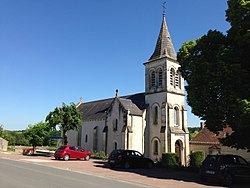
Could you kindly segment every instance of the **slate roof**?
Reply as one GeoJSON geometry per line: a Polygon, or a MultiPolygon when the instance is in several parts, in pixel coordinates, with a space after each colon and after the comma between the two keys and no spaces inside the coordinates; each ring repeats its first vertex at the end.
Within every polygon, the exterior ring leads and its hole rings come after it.
{"type": "Polygon", "coordinates": [[[125,99],[121,98],[119,99],[122,105],[125,109],[125,110],[130,111],[130,114],[135,115],[142,115],[142,111],[129,99],[125,99]]]}
{"type": "Polygon", "coordinates": [[[204,128],[200,130],[198,134],[189,142],[192,144],[220,144],[220,143],[219,139],[231,134],[232,133],[232,129],[229,127],[223,129],[223,131],[219,131],[218,135],[217,135],[209,130],[205,127],[204,128]]]}
{"type": "Polygon", "coordinates": [[[151,60],[164,57],[168,57],[172,59],[177,60],[176,55],[176,53],[172,42],[171,39],[166,22],[166,19],[164,14],[163,17],[161,28],[160,31],[156,45],[154,52],[150,58],[149,60],[151,60]]]}
{"type": "MultiPolygon", "coordinates": [[[[82,117],[83,121],[90,121],[101,120],[105,119],[106,115],[106,113],[109,109],[114,99],[115,98],[109,98],[107,99],[106,99],[94,101],[83,103],[78,106],[79,111],[82,113],[82,117]]],[[[130,112],[134,115],[141,115],[142,111],[145,107],[145,93],[140,93],[131,95],[126,96],[122,96],[118,98],[126,110],[130,109],[130,112]]]]}

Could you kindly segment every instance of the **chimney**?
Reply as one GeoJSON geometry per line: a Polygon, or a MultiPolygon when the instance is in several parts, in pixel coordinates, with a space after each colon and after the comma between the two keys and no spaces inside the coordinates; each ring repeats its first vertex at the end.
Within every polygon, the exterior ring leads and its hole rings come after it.
{"type": "Polygon", "coordinates": [[[200,129],[203,129],[205,126],[205,122],[200,122],[200,129]]]}

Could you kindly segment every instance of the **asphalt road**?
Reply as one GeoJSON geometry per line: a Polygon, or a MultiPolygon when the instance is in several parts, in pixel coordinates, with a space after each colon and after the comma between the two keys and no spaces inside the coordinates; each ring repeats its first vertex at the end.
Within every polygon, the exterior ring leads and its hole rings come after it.
{"type": "Polygon", "coordinates": [[[123,188],[144,188],[148,186],[144,186],[126,182],[109,179],[101,177],[93,176],[75,172],[68,170],[62,170],[44,166],[24,162],[16,161],[5,159],[0,159],[0,187],[3,188],[80,188],[78,187],[85,188],[118,188],[116,187],[123,188]]]}

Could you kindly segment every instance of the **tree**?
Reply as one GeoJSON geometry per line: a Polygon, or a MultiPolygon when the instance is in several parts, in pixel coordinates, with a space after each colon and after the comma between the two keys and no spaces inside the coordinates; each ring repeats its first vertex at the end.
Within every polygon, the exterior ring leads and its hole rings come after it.
{"type": "Polygon", "coordinates": [[[29,142],[33,147],[33,151],[35,150],[36,146],[41,145],[43,145],[45,143],[46,139],[48,139],[50,131],[50,128],[48,124],[43,122],[41,122],[34,125],[29,125],[27,129],[24,131],[24,135],[26,136],[29,141],[29,142]]]}
{"type": "Polygon", "coordinates": [[[62,107],[57,107],[51,112],[47,115],[46,120],[50,126],[51,128],[55,130],[57,125],[59,125],[63,135],[64,139],[64,143],[66,146],[68,142],[67,139],[67,131],[72,130],[78,130],[78,126],[82,124],[81,114],[74,103],[70,103],[70,105],[66,105],[64,102],[62,105],[62,107]]]}
{"type": "Polygon", "coordinates": [[[192,112],[206,122],[206,127],[213,132],[217,132],[223,129],[223,127],[230,126],[234,132],[222,140],[222,143],[232,147],[250,150],[250,139],[248,135],[250,131],[250,70],[249,62],[250,56],[250,0],[228,0],[228,8],[226,12],[227,21],[232,25],[226,35],[218,31],[209,30],[207,34],[201,37],[196,40],[192,40],[183,44],[177,55],[178,60],[181,65],[181,72],[188,85],[186,86],[187,94],[187,102],[192,108],[192,112]]]}
{"type": "Polygon", "coordinates": [[[14,136],[15,134],[16,141],[15,145],[21,145],[25,146],[30,145],[29,142],[29,141],[25,135],[24,132],[26,131],[13,131],[11,132],[14,136]]]}
{"type": "Polygon", "coordinates": [[[12,131],[7,130],[3,130],[2,137],[6,140],[8,141],[8,145],[15,145],[16,141],[16,138],[14,134],[12,134],[12,131]]]}
{"type": "Polygon", "coordinates": [[[191,140],[199,134],[200,127],[190,127],[188,128],[189,132],[189,140],[191,140]]]}

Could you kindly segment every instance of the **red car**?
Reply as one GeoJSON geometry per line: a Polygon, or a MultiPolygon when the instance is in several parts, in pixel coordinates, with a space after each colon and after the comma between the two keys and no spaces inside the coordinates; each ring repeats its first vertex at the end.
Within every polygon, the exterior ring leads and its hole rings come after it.
{"type": "Polygon", "coordinates": [[[84,150],[82,147],[76,146],[71,146],[65,145],[67,146],[62,146],[58,148],[55,152],[54,157],[58,160],[62,158],[66,161],[70,159],[80,159],[89,160],[91,158],[91,154],[88,150],[84,150]]]}

